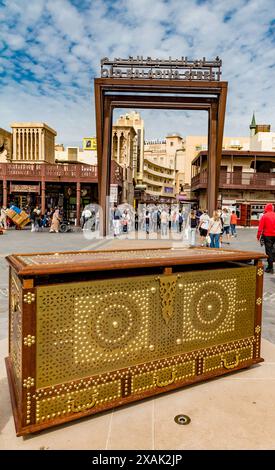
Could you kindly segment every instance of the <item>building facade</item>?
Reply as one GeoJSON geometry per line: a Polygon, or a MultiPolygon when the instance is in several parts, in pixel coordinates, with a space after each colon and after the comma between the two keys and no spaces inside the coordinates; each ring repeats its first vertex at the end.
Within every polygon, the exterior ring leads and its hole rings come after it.
{"type": "MultiPolygon", "coordinates": [[[[73,222],[79,223],[82,209],[88,204],[98,202],[98,190],[97,161],[93,151],[82,151],[76,147],[70,147],[65,149],[63,145],[57,145],[55,150],[54,140],[57,133],[45,123],[13,123],[12,128],[12,133],[1,129],[0,134],[0,206],[7,207],[11,204],[16,204],[19,208],[30,210],[37,205],[41,207],[42,213],[57,206],[62,207],[66,218],[73,222]],[[81,162],[82,153],[89,159],[89,165],[81,162]],[[55,163],[57,152],[64,163],[55,163]]],[[[116,163],[112,161],[111,172],[111,178],[118,186],[122,188],[122,170],[116,163]]]]}
{"type": "Polygon", "coordinates": [[[176,184],[178,171],[177,170],[177,162],[178,152],[182,150],[183,139],[177,134],[172,134],[167,136],[165,140],[161,140],[145,141],[144,148],[144,155],[143,178],[142,183],[145,189],[145,196],[147,199],[154,198],[167,203],[176,202],[177,186],[176,184]]]}
{"type": "Polygon", "coordinates": [[[133,173],[136,186],[137,185],[142,184],[143,172],[144,145],[145,133],[144,122],[139,113],[135,111],[130,112],[120,116],[117,120],[115,124],[118,128],[125,126],[126,127],[132,127],[136,133],[135,138],[135,148],[133,156],[133,173]]]}
{"type": "Polygon", "coordinates": [[[63,144],[55,144],[55,162],[57,163],[61,162],[65,163],[67,162],[80,163],[92,165],[97,165],[97,151],[83,148],[69,146],[65,148],[63,144]]]}
{"type": "Polygon", "coordinates": [[[136,163],[137,151],[136,138],[137,134],[133,126],[120,124],[112,127],[112,148],[111,159],[115,162],[122,168],[123,176],[123,182],[122,191],[118,194],[117,201],[112,201],[115,202],[123,203],[127,202],[132,205],[134,204],[134,182],[136,163]]]}
{"type": "MultiPolygon", "coordinates": [[[[219,207],[227,206],[236,211],[239,225],[249,226],[258,225],[259,219],[264,209],[265,204],[270,203],[275,203],[275,152],[245,151],[223,150],[221,163],[218,202],[219,207]]],[[[200,207],[205,209],[207,201],[206,197],[207,179],[207,151],[201,151],[195,158],[192,163],[192,178],[191,183],[193,193],[197,200],[200,207]]]]}
{"type": "Polygon", "coordinates": [[[5,163],[11,161],[12,157],[12,134],[4,129],[0,128],[0,163],[5,163]]]}
{"type": "Polygon", "coordinates": [[[145,195],[145,199],[148,203],[149,201],[156,202],[166,202],[166,203],[175,201],[175,171],[173,168],[169,168],[156,162],[148,157],[144,157],[143,178],[143,184],[146,185],[145,195]]]}
{"type": "Polygon", "coordinates": [[[54,156],[54,152],[56,131],[43,123],[34,123],[28,122],[18,123],[16,122],[11,125],[12,131],[12,161],[18,163],[23,162],[44,163],[55,164],[54,156]]]}

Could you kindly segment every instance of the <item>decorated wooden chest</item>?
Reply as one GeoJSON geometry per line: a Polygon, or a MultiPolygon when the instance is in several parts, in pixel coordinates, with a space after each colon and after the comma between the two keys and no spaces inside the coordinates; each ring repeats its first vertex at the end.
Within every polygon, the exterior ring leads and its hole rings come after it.
{"type": "Polygon", "coordinates": [[[23,435],[85,416],[243,368],[261,361],[260,348],[263,272],[260,253],[201,248],[197,249],[169,249],[122,251],[102,251],[17,255],[9,256],[10,280],[9,356],[6,362],[17,435],[23,435]]]}

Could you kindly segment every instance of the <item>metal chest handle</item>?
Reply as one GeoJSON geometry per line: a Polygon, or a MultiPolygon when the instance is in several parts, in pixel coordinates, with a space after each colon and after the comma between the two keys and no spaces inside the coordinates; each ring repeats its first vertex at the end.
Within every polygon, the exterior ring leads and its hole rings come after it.
{"type": "Polygon", "coordinates": [[[71,407],[71,411],[75,413],[83,411],[88,410],[94,407],[96,404],[97,398],[96,400],[96,395],[94,395],[93,398],[92,402],[88,403],[83,405],[75,406],[75,401],[73,400],[69,402],[69,404],[71,407]]]}
{"type": "Polygon", "coordinates": [[[228,369],[232,369],[238,366],[239,362],[239,354],[240,353],[236,352],[236,357],[234,362],[228,363],[227,364],[227,359],[223,356],[221,357],[221,361],[224,367],[224,368],[228,369]]]}
{"type": "Polygon", "coordinates": [[[157,373],[155,373],[154,378],[155,385],[158,387],[164,387],[169,385],[173,383],[175,383],[174,382],[176,378],[176,373],[173,369],[172,373],[171,378],[172,379],[162,382],[159,381],[159,376],[158,378],[157,373]]]}

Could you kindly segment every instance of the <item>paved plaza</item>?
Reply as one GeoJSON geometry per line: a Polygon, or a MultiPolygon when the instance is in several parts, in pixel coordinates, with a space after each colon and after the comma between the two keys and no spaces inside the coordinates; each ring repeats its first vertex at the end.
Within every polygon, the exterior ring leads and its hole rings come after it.
{"type": "MultiPolygon", "coordinates": [[[[6,338],[8,332],[7,315],[8,287],[8,268],[4,257],[12,253],[23,253],[69,251],[79,250],[108,249],[114,248],[119,249],[128,248],[137,248],[169,246],[174,242],[169,240],[139,239],[127,239],[123,236],[119,239],[89,239],[89,234],[83,235],[82,231],[78,231],[61,234],[43,232],[33,233],[28,230],[19,231],[11,230],[4,235],[0,237],[0,339],[6,338]]],[[[265,274],[264,281],[263,333],[263,337],[275,344],[275,275],[265,274]]],[[[256,239],[256,229],[248,228],[239,228],[238,233],[238,237],[231,240],[229,245],[224,243],[223,248],[260,251],[264,253],[264,248],[260,246],[256,239]]],[[[147,237],[143,232],[142,237],[147,237]]],[[[134,237],[135,233],[130,236],[134,237]]]]}
{"type": "MultiPolygon", "coordinates": [[[[96,240],[86,239],[81,231],[62,234],[32,233],[28,230],[19,231],[11,230],[0,237],[0,356],[0,389],[2,409],[0,416],[0,448],[5,449],[169,449],[275,449],[275,411],[274,407],[275,387],[275,275],[265,274],[264,280],[263,329],[263,345],[262,352],[265,362],[243,371],[234,373],[143,401],[60,426],[26,437],[16,437],[10,403],[4,360],[7,355],[8,313],[8,272],[5,256],[12,253],[21,253],[101,249],[169,246],[171,242],[167,240],[132,240],[128,239],[96,240]],[[174,417],[181,413],[189,415],[192,422],[187,426],[179,426],[174,421],[174,417]]],[[[224,244],[223,248],[264,251],[256,241],[256,230],[249,228],[239,228],[237,238],[231,240],[230,245],[224,244]]]]}

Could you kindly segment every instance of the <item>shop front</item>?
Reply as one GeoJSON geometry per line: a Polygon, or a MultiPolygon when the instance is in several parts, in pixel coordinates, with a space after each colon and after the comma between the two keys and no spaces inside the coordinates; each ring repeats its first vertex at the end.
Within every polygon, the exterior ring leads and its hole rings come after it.
{"type": "Polygon", "coordinates": [[[41,201],[40,194],[40,183],[34,184],[27,183],[21,182],[23,183],[15,183],[17,184],[10,183],[10,190],[8,193],[8,206],[12,205],[12,204],[22,209],[29,211],[36,206],[40,206],[41,201]]]}
{"type": "MultiPolygon", "coordinates": [[[[68,183],[46,183],[46,189],[45,187],[46,195],[46,210],[51,210],[55,207],[59,207],[63,209],[64,218],[74,224],[77,217],[77,189],[76,184],[68,183]]],[[[81,184],[80,196],[80,207],[81,211],[88,204],[97,202],[98,198],[97,191],[97,184],[81,184]]]]}

